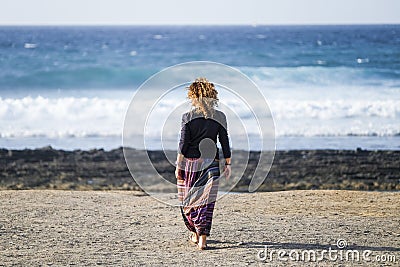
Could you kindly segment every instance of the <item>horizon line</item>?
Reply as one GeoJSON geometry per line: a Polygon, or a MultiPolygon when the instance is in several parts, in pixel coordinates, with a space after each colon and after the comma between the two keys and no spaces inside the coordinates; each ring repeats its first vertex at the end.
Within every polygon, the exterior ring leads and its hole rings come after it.
{"type": "Polygon", "coordinates": [[[108,27],[119,26],[155,26],[159,27],[166,26],[166,27],[171,26],[212,26],[216,27],[221,26],[250,26],[254,27],[263,26],[363,26],[392,25],[400,25],[400,22],[387,23],[373,22],[366,23],[263,23],[233,24],[235,23],[229,24],[183,24],[151,24],[139,23],[135,24],[123,23],[116,24],[98,23],[71,23],[67,24],[61,23],[57,24],[57,23],[52,24],[48,23],[42,24],[18,24],[1,24],[0,22],[0,27],[9,26],[22,26],[26,27],[33,26],[31,27],[56,26],[104,26],[108,27]]]}

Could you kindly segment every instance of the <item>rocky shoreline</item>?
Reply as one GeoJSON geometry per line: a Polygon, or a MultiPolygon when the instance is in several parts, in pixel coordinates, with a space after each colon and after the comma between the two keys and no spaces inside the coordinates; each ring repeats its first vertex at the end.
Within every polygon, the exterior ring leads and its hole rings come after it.
{"type": "MultiPolygon", "coordinates": [[[[124,159],[122,148],[106,151],[102,149],[66,151],[46,147],[38,149],[12,150],[0,149],[0,190],[15,189],[51,189],[74,190],[141,190],[132,178],[124,159]]],[[[355,150],[302,150],[276,151],[274,162],[268,176],[258,191],[270,191],[316,189],[378,190],[389,191],[400,190],[400,151],[370,151],[359,149],[355,150]]],[[[173,179],[174,167],[167,159],[162,151],[147,151],[158,172],[168,179],[173,179]]],[[[257,163],[259,152],[251,152],[248,161],[248,167],[233,191],[246,191],[252,174],[257,163]]],[[[243,151],[233,151],[235,161],[247,159],[247,153],[243,151]]],[[[138,154],[143,152],[137,149],[138,154]]]]}

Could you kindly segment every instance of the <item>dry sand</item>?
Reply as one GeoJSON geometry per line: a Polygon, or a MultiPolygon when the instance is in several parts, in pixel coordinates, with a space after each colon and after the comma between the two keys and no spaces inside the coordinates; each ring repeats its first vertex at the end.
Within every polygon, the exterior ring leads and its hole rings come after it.
{"type": "Polygon", "coordinates": [[[138,265],[232,265],[243,266],[248,265],[271,266],[400,266],[400,192],[318,191],[293,191],[228,195],[217,202],[211,235],[209,239],[209,250],[199,251],[188,242],[188,235],[177,207],[168,206],[138,192],[120,191],[68,191],[32,190],[30,191],[0,191],[0,265],[9,266],[14,265],[25,266],[50,265],[54,266],[77,265],[117,265],[121,266],[138,265]],[[318,253],[325,249],[337,249],[335,244],[338,239],[346,240],[348,246],[342,250],[372,251],[369,257],[373,262],[352,262],[344,260],[330,261],[328,257],[320,262],[268,260],[261,261],[257,259],[257,253],[267,245],[269,251],[273,249],[282,249],[288,253],[292,250],[300,252],[307,250],[314,250],[318,253]],[[376,261],[376,256],[394,255],[397,262],[383,264],[376,261]]]}

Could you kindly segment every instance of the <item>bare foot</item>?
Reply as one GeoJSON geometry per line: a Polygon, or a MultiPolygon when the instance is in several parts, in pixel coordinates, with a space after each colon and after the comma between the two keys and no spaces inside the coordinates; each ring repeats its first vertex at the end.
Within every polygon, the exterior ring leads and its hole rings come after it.
{"type": "Polygon", "coordinates": [[[198,238],[199,240],[197,233],[191,232],[190,236],[189,238],[192,243],[197,244],[198,244],[198,238]]]}
{"type": "Polygon", "coordinates": [[[201,235],[198,241],[198,248],[201,250],[203,250],[207,248],[206,239],[206,235],[201,235]]]}

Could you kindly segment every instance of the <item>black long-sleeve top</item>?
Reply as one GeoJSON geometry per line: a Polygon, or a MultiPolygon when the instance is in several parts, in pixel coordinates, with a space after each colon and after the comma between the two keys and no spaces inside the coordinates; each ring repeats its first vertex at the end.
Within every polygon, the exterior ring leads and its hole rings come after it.
{"type": "Polygon", "coordinates": [[[214,142],[216,154],[214,158],[219,159],[219,151],[217,147],[217,137],[221,145],[224,158],[230,158],[231,156],[227,127],[227,122],[225,114],[221,111],[215,110],[215,114],[211,118],[207,118],[193,111],[185,113],[182,116],[181,132],[179,146],[180,153],[184,155],[187,158],[199,158],[201,155],[199,147],[200,142],[207,137],[214,142]]]}

